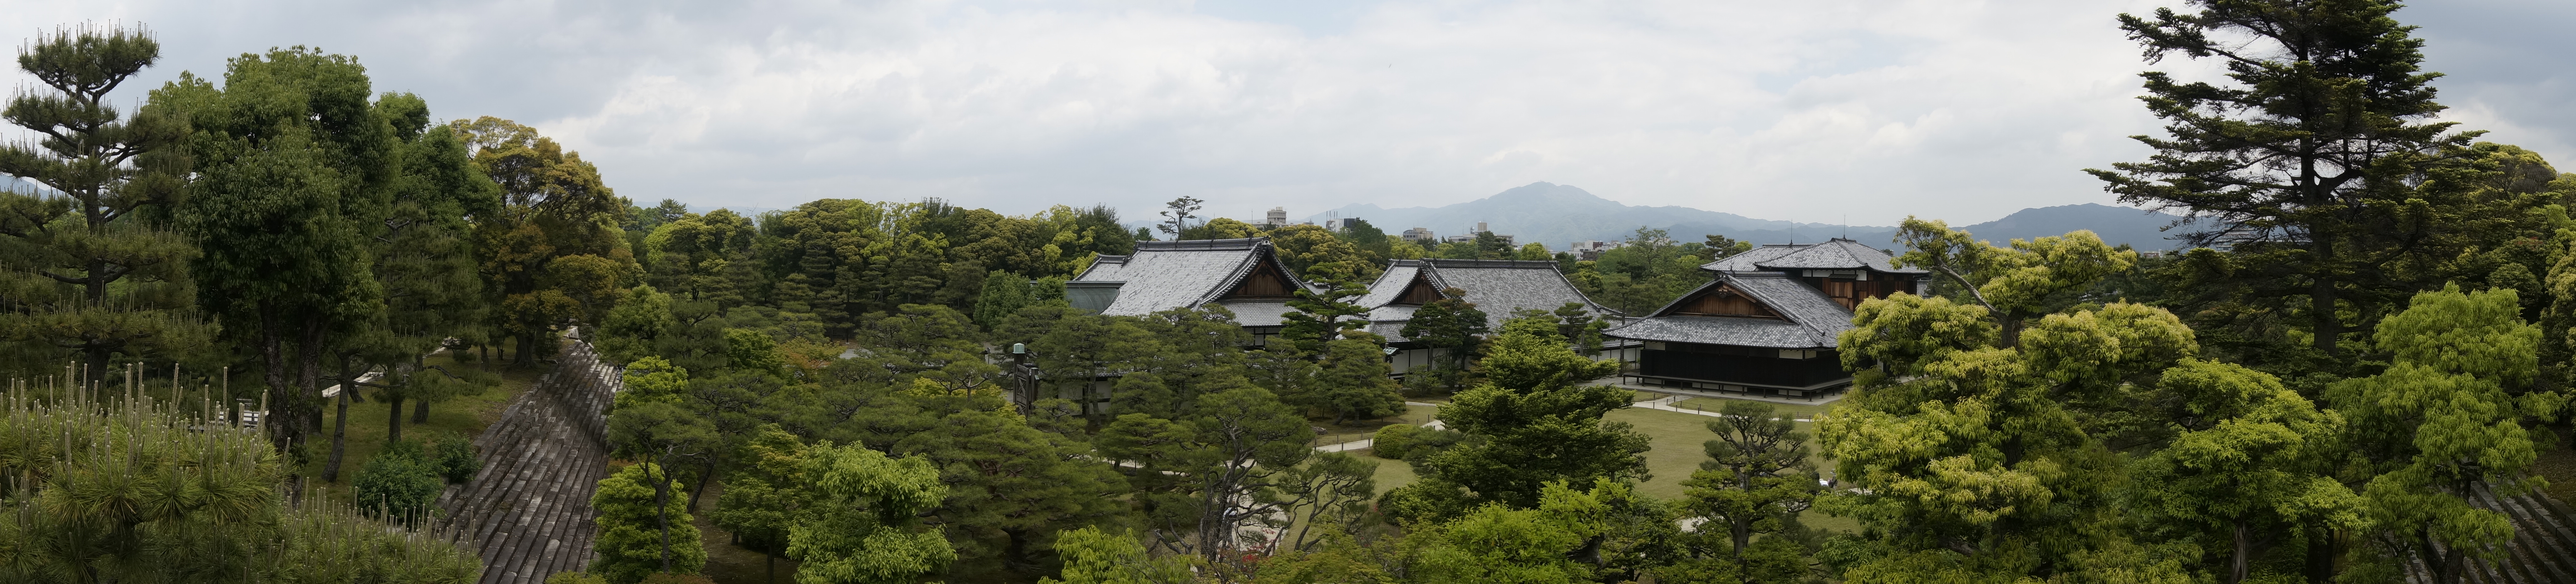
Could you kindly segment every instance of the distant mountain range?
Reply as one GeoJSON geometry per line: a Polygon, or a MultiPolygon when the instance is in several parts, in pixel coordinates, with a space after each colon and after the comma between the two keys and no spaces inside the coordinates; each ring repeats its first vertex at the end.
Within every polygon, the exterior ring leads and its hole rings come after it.
{"type": "MultiPolygon", "coordinates": [[[[1666,229],[1676,241],[1699,241],[1707,234],[1718,234],[1758,244],[1812,242],[1842,236],[1874,246],[1889,247],[1896,228],[1892,226],[1864,226],[1767,220],[1679,206],[1631,206],[1608,200],[1572,186],[1540,182],[1503,191],[1482,199],[1438,207],[1381,208],[1373,204],[1354,204],[1306,218],[1320,224],[1329,217],[1360,218],[1391,235],[1413,227],[1427,227],[1440,236],[1468,234],[1480,220],[1494,233],[1513,235],[1521,242],[1541,242],[1553,249],[1564,249],[1572,242],[1591,240],[1612,241],[1625,239],[1641,226],[1666,229]]],[[[2127,243],[2141,250],[2175,249],[2180,243],[2167,238],[2176,233],[2159,231],[2178,216],[2094,203],[2025,209],[1994,221],[1958,227],[1994,243],[2090,229],[2110,244],[2127,243]]]]}

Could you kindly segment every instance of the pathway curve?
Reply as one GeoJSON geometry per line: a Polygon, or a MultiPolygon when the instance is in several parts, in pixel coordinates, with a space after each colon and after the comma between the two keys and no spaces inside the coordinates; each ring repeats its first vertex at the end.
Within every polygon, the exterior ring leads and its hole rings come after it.
{"type": "Polygon", "coordinates": [[[608,451],[604,439],[606,409],[621,380],[615,369],[598,362],[587,343],[576,341],[567,344],[554,369],[509,405],[502,417],[475,440],[486,465],[473,480],[448,488],[437,501],[448,526],[476,545],[486,567],[479,584],[541,584],[548,574],[585,570],[593,557],[592,546],[597,530],[589,501],[599,481],[607,476],[608,451]]]}

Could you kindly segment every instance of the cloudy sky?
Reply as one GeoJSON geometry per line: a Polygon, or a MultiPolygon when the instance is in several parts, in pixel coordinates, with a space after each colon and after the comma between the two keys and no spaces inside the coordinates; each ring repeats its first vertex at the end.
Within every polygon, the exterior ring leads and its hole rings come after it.
{"type": "MultiPolygon", "coordinates": [[[[1285,205],[1297,216],[1354,202],[1392,207],[1456,203],[1539,180],[1574,185],[1631,205],[1682,205],[1772,219],[1885,225],[1911,213],[1974,224],[2026,207],[2111,201],[2082,170],[2145,155],[2127,136],[2156,128],[2136,102],[2139,51],[2113,28],[2114,14],[2151,11],[2160,1],[1895,0],[1550,2],[1301,0],[740,2],[475,1],[411,2],[0,1],[0,29],[23,38],[65,22],[147,24],[163,43],[166,59],[128,99],[184,70],[216,76],[229,56],[299,43],[361,58],[379,90],[418,92],[443,119],[489,115],[526,122],[580,150],[621,194],[646,204],[667,197],[702,206],[784,207],[824,196],[907,200],[933,196],[1016,214],[1058,203],[1110,203],[1138,220],[1175,196],[1199,196],[1220,216],[1285,205]]],[[[2401,20],[2420,25],[2452,119],[2563,161],[2576,153],[2576,38],[2564,33],[2576,5],[2562,0],[2446,0],[2400,11],[2401,20]]],[[[2158,68],[2198,74],[2206,65],[2169,60],[2158,68]]]]}

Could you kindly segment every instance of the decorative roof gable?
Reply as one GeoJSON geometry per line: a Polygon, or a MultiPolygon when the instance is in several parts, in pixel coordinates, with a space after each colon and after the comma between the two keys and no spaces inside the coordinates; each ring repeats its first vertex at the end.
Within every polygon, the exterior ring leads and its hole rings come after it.
{"type": "MultiPolygon", "coordinates": [[[[1074,282],[1117,283],[1115,295],[1100,312],[1108,315],[1139,316],[1176,308],[1193,307],[1223,299],[1283,300],[1307,284],[1283,267],[1266,238],[1138,242],[1135,253],[1124,256],[1099,256],[1074,282]]],[[[1237,314],[1246,323],[1277,321],[1277,315],[1237,314]]]]}

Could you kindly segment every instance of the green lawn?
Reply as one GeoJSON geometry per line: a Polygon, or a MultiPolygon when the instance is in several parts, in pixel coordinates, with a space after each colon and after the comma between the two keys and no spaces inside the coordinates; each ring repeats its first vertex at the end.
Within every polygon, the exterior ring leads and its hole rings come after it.
{"type": "MultiPolygon", "coordinates": [[[[427,424],[410,424],[413,402],[404,403],[403,437],[417,441],[443,432],[473,437],[497,420],[509,402],[532,386],[542,369],[529,369],[502,372],[502,384],[479,395],[462,396],[432,405],[427,424]]],[[[338,482],[316,484],[319,492],[330,499],[345,502],[351,500],[350,482],[358,470],[384,446],[388,418],[387,403],[371,399],[364,403],[352,403],[349,408],[349,423],[346,435],[346,451],[338,482]]],[[[337,422],[337,408],[336,403],[325,407],[324,440],[337,422]]],[[[426,365],[458,366],[450,354],[442,352],[424,359],[426,365]]],[[[312,475],[318,480],[319,471],[317,467],[312,475]]]]}

